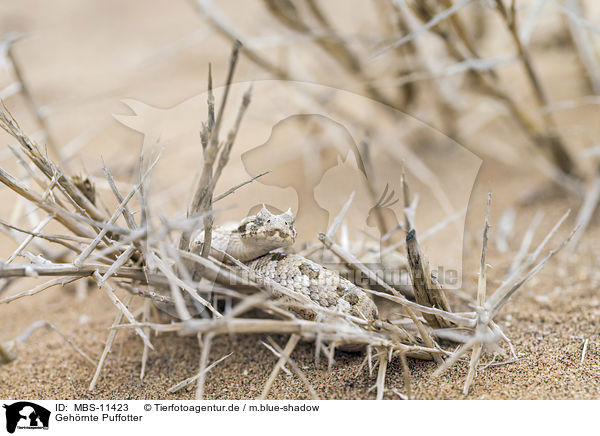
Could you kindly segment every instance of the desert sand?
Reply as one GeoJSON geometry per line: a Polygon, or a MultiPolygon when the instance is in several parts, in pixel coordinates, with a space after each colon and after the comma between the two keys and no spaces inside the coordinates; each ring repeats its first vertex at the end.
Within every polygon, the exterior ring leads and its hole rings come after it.
{"type": "MultiPolygon", "coordinates": [[[[121,101],[128,98],[166,109],[206,90],[207,63],[211,61],[217,85],[223,84],[231,45],[185,2],[126,2],[108,1],[85,3],[66,0],[50,3],[30,0],[3,4],[0,14],[1,31],[20,31],[32,35],[18,46],[17,54],[38,105],[52,109],[48,124],[55,143],[65,146],[84,131],[99,131],[78,153],[71,163],[73,173],[86,171],[102,178],[101,158],[119,168],[120,161],[135,160],[143,142],[143,136],[115,121],[112,114],[132,114],[121,101]]],[[[508,354],[479,372],[467,397],[461,393],[469,362],[460,362],[438,378],[431,378],[436,363],[409,359],[413,397],[419,399],[598,399],[600,395],[600,218],[596,213],[576,251],[564,250],[512,298],[497,320],[511,340],[518,358],[515,362],[508,354]]],[[[170,394],[168,388],[197,372],[201,352],[196,337],[161,334],[151,337],[156,350],[150,352],[143,381],[139,379],[143,344],[131,331],[120,331],[95,391],[87,391],[95,369],[54,332],[40,329],[14,351],[17,359],[0,367],[0,399],[193,399],[195,386],[170,394]]],[[[517,218],[509,241],[509,252],[501,253],[491,241],[488,255],[490,291],[499,284],[509,268],[533,215],[541,210],[545,217],[534,238],[536,244],[568,208],[574,210],[552,242],[555,247],[572,229],[582,200],[568,195],[547,180],[518,146],[506,158],[495,144],[511,143],[514,132],[491,121],[472,142],[483,144],[491,137],[489,154],[473,149],[483,162],[474,185],[466,213],[463,253],[463,292],[475,295],[486,195],[492,190],[491,234],[506,208],[515,208],[517,218]],[[537,192],[532,201],[522,201],[530,192],[537,192]]],[[[76,286],[56,287],[35,296],[0,306],[0,344],[15,339],[34,322],[44,320],[50,322],[95,360],[100,355],[116,311],[105,295],[90,283],[84,299],[77,295],[76,286]]],[[[206,376],[205,399],[257,399],[277,358],[262,343],[264,335],[218,336],[210,350],[210,362],[232,353],[206,376]]],[[[324,358],[315,364],[313,343],[301,343],[292,355],[321,399],[374,399],[376,374],[362,365],[364,354],[337,352],[331,369],[324,358]]],[[[575,57],[571,50],[560,48],[542,51],[536,61],[552,102],[581,95],[584,85],[575,73],[575,57]]],[[[578,154],[587,144],[583,137],[598,137],[597,110],[583,107],[561,113],[556,117],[578,154]]],[[[306,399],[311,397],[297,376],[281,373],[269,394],[269,399],[306,399]]],[[[177,185],[176,173],[186,173],[192,181],[199,162],[174,154],[168,162],[172,170],[159,173],[156,183],[164,187],[177,185]]],[[[394,391],[405,392],[401,363],[397,358],[388,365],[385,399],[400,399],[394,391]]],[[[15,95],[6,104],[28,132],[37,130],[24,100],[15,95]]],[[[240,82],[271,77],[243,56],[235,80],[240,82]]],[[[250,2],[246,13],[253,18],[242,27],[248,35],[261,28],[261,4],[250,2]]],[[[189,185],[176,189],[166,208],[184,210],[191,191],[189,185]]],[[[13,211],[14,193],[0,189],[1,215],[6,220],[13,211]]],[[[245,178],[239,167],[232,167],[219,186],[225,188],[245,178]]],[[[16,244],[4,236],[0,240],[0,256],[4,257],[13,251],[16,244]]],[[[514,66],[502,71],[509,77],[520,76],[515,85],[524,87],[521,71],[514,66]]],[[[307,64],[306,71],[298,70],[301,79],[311,80],[315,64],[307,64]]],[[[28,288],[25,281],[2,294],[6,297],[28,288]]],[[[13,172],[17,167],[7,154],[1,165],[13,172]]],[[[224,2],[220,7],[236,16],[234,2],[224,2]]],[[[276,335],[272,337],[282,348],[288,338],[276,335]]],[[[8,74],[2,72],[2,88],[12,82],[8,74]]],[[[141,299],[133,299],[132,312],[141,307],[141,299]]],[[[0,138],[0,153],[4,153],[7,136],[0,138]]],[[[350,15],[359,15],[366,6],[358,1],[359,7],[350,15]]],[[[271,56],[278,48],[266,48],[264,52],[271,56]]],[[[193,147],[193,139],[179,147],[193,147]]],[[[490,362],[492,354],[485,354],[483,362],[490,362]]],[[[127,178],[127,169],[117,177],[127,178]]]]}

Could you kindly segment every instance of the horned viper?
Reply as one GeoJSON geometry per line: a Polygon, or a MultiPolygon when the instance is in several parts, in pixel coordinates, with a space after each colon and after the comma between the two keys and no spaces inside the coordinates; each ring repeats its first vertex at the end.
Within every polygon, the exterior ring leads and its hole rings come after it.
{"type": "MultiPolygon", "coordinates": [[[[227,225],[214,227],[212,233],[212,246],[211,255],[222,261],[224,256],[218,250],[225,252],[242,262],[262,276],[269,278],[292,291],[303,295],[322,307],[370,321],[377,319],[378,315],[376,306],[366,293],[351,282],[338,274],[307,258],[294,254],[289,254],[272,251],[277,249],[289,247],[295,242],[296,234],[293,215],[291,210],[279,215],[273,214],[264,206],[256,215],[246,217],[237,225],[227,225]]],[[[191,242],[190,251],[200,254],[205,234],[202,230],[191,242]]],[[[314,311],[306,310],[296,311],[302,318],[313,319],[317,316],[314,311]]]]}

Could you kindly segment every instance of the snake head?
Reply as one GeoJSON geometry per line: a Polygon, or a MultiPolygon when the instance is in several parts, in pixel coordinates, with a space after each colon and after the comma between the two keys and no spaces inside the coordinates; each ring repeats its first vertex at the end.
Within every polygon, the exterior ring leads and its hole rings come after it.
{"type": "Polygon", "coordinates": [[[296,232],[294,225],[294,217],[291,209],[280,215],[272,214],[264,204],[256,216],[249,216],[243,220],[237,230],[242,239],[257,246],[266,247],[273,249],[290,246],[295,242],[296,232]]]}

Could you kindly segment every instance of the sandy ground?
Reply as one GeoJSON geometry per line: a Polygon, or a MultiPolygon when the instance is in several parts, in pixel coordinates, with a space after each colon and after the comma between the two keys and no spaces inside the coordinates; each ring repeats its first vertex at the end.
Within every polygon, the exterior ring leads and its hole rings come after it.
{"type": "MultiPolygon", "coordinates": [[[[141,136],[110,118],[113,113],[130,113],[119,101],[124,98],[138,99],[159,107],[170,107],[204,90],[206,62],[212,61],[217,83],[222,83],[230,48],[185,3],[144,2],[144,14],[134,2],[124,8],[121,2],[99,2],[88,8],[66,0],[52,6],[37,0],[2,5],[0,24],[3,31],[18,30],[32,32],[33,37],[20,45],[18,55],[27,67],[27,76],[39,105],[55,107],[49,125],[56,143],[63,145],[89,128],[99,128],[101,133],[79,153],[74,170],[99,174],[101,156],[111,163],[121,152],[134,156],[141,146],[141,136]]],[[[519,361],[481,369],[467,399],[596,399],[600,397],[600,268],[600,221],[596,215],[577,252],[563,252],[511,299],[498,320],[515,347],[519,361]],[[582,360],[582,351],[587,340],[587,352],[582,360]]],[[[166,389],[197,372],[200,351],[196,338],[162,334],[152,338],[156,350],[150,353],[144,380],[139,379],[142,344],[133,334],[120,333],[95,391],[87,391],[94,369],[54,332],[39,330],[17,349],[17,360],[0,367],[0,399],[194,399],[193,387],[170,395],[166,389]]],[[[515,233],[510,239],[511,252],[516,251],[531,219],[538,209],[546,215],[534,242],[569,208],[578,209],[578,201],[553,192],[524,207],[518,201],[530,189],[548,185],[518,154],[519,167],[513,168],[514,159],[494,159],[485,154],[469,205],[465,224],[464,251],[464,290],[472,294],[475,288],[480,235],[487,190],[495,192],[491,220],[493,226],[507,207],[517,207],[515,233]]],[[[11,341],[37,320],[48,320],[92,357],[99,357],[115,313],[104,294],[92,287],[85,299],[77,299],[73,287],[51,289],[39,295],[0,307],[0,342],[11,341]]],[[[277,358],[262,345],[263,335],[216,338],[210,353],[210,361],[234,352],[207,376],[206,397],[218,399],[249,399],[258,397],[277,358]]],[[[321,399],[374,399],[375,376],[365,367],[359,371],[364,355],[339,352],[331,369],[324,360],[315,365],[313,345],[300,343],[293,355],[321,399]]],[[[430,376],[436,366],[431,362],[409,360],[413,394],[417,399],[463,399],[462,386],[469,364],[463,361],[435,380],[430,376]]],[[[280,374],[268,398],[277,399],[304,399],[310,397],[303,383],[293,375],[280,374]]],[[[589,136],[598,130],[592,110],[560,115],[566,136],[579,145],[577,129],[585,124],[589,136]]],[[[501,254],[490,244],[490,290],[504,277],[513,257],[501,254]]],[[[406,392],[399,360],[389,364],[385,398],[399,398],[393,391],[406,392]]],[[[562,83],[572,72],[569,62],[559,68],[544,69],[543,76],[553,84],[562,83]]],[[[235,76],[240,81],[267,77],[266,73],[246,61],[235,76]]],[[[559,100],[580,91],[580,83],[567,82],[568,86],[549,86],[549,94],[559,100]]],[[[10,106],[27,130],[35,130],[22,101],[15,97],[10,106]]],[[[513,133],[492,125],[480,135],[507,140],[513,133]]],[[[180,162],[178,170],[192,174],[197,163],[189,159],[180,162]]],[[[239,181],[244,176],[235,172],[224,179],[223,187],[239,181]]],[[[170,202],[182,204],[190,191],[176,193],[170,202]]],[[[6,239],[2,239],[1,256],[15,248],[6,239]]],[[[252,34],[261,20],[248,21],[244,30],[252,34]]],[[[561,63],[553,55],[544,60],[555,66],[561,63]]],[[[16,285],[3,297],[25,289],[16,285]]],[[[5,203],[11,197],[4,189],[0,194],[5,203]]],[[[564,229],[573,227],[574,217],[568,218],[564,229]]],[[[11,82],[8,76],[2,76],[2,87],[11,82]]],[[[287,338],[273,337],[283,347],[287,338]]],[[[224,9],[233,9],[232,2],[224,2],[224,9]]],[[[556,241],[568,233],[565,229],[557,236],[556,241]]],[[[249,14],[260,8],[252,3],[249,14]]],[[[142,301],[136,300],[132,308],[140,307],[142,301]]],[[[12,212],[2,208],[3,218],[12,212]]]]}
{"type": "MultiPolygon", "coordinates": [[[[599,236],[595,228],[583,243],[579,254],[565,253],[553,262],[512,299],[499,318],[500,324],[513,343],[519,360],[505,365],[491,366],[481,370],[468,397],[472,399],[597,399],[600,395],[600,355],[598,329],[600,319],[598,245],[592,242],[599,236]],[[582,352],[586,339],[589,345],[582,362],[582,352]]],[[[139,379],[142,344],[134,335],[120,333],[109,357],[102,377],[95,391],[87,391],[94,369],[55,333],[39,330],[18,349],[18,359],[0,369],[0,397],[30,399],[144,399],[157,398],[190,399],[194,397],[193,387],[171,395],[166,392],[170,386],[194,374],[198,365],[199,347],[195,337],[179,337],[163,334],[152,339],[157,350],[150,352],[145,379],[139,379]]],[[[2,329],[1,341],[14,338],[33,320],[49,320],[92,356],[99,356],[109,326],[114,316],[114,309],[101,292],[93,289],[85,300],[79,302],[71,289],[52,289],[33,299],[18,301],[3,308],[3,319],[12,321],[2,329]]],[[[218,399],[250,399],[258,396],[277,358],[261,344],[262,336],[218,337],[211,350],[210,361],[234,353],[209,374],[206,388],[207,397],[218,399]]],[[[366,367],[359,371],[363,355],[339,352],[330,370],[326,361],[314,364],[314,347],[309,343],[302,343],[293,355],[320,397],[327,399],[374,399],[375,373],[370,375],[366,367]]],[[[468,368],[468,362],[461,362],[437,379],[430,378],[436,364],[410,359],[413,395],[420,399],[462,399],[462,384],[468,368]]],[[[306,399],[310,397],[303,383],[296,376],[283,374],[277,379],[269,399],[306,399]]],[[[492,248],[490,253],[491,285],[505,271],[511,259],[501,256],[492,248]]],[[[388,389],[404,392],[400,361],[394,360],[390,365],[386,382],[388,389]]],[[[553,209],[565,207],[565,200],[558,198],[546,205],[550,217],[553,209]]],[[[475,270],[476,255],[466,264],[475,270]]],[[[286,338],[274,336],[275,340],[283,347],[286,338]]],[[[398,398],[392,391],[386,393],[386,398],[398,398]]],[[[470,274],[465,280],[474,282],[477,276],[470,274]]],[[[525,209],[523,219],[528,220],[525,209]]]]}

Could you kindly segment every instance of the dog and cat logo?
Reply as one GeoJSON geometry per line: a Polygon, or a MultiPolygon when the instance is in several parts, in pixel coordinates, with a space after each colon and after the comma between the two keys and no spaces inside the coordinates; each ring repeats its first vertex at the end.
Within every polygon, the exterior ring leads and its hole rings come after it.
{"type": "Polygon", "coordinates": [[[16,429],[48,429],[51,412],[45,408],[34,403],[25,401],[21,401],[9,405],[5,404],[2,406],[5,408],[6,420],[6,429],[10,434],[14,433],[16,429]]]}

